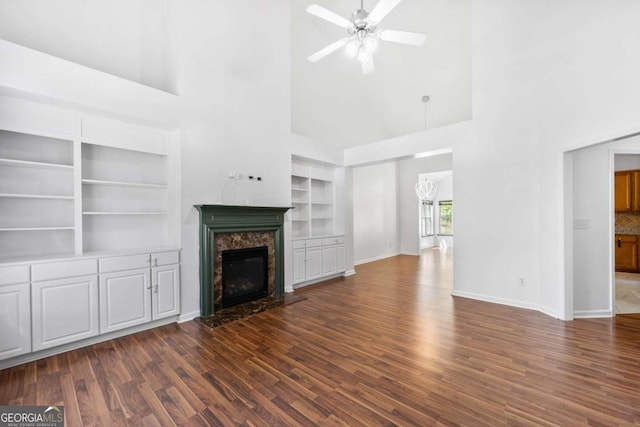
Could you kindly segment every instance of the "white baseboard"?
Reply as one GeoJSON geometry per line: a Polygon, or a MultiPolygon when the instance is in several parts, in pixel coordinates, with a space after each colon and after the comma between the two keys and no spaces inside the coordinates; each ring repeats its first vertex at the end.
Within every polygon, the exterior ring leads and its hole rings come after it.
{"type": "Polygon", "coordinates": [[[487,302],[527,309],[538,311],[540,310],[538,305],[522,301],[505,298],[496,297],[480,294],[470,292],[453,290],[452,293],[453,296],[468,298],[487,302]]]}
{"type": "Polygon", "coordinates": [[[400,252],[400,255],[417,256],[421,255],[420,254],[415,252],[400,252]]]}
{"type": "Polygon", "coordinates": [[[178,323],[182,323],[193,320],[194,319],[198,317],[200,317],[200,311],[198,310],[199,311],[194,311],[187,313],[182,314],[178,317],[177,321],[178,323]]]}
{"type": "Polygon", "coordinates": [[[345,277],[351,276],[356,274],[356,273],[355,269],[353,269],[345,271],[344,276],[345,277]]]}
{"type": "Polygon", "coordinates": [[[575,310],[574,313],[574,318],[608,318],[613,317],[613,313],[609,310],[575,310]]]}
{"type": "Polygon", "coordinates": [[[395,256],[399,255],[401,253],[396,253],[388,254],[374,257],[360,260],[354,261],[354,266],[376,261],[377,261],[395,256]]]}

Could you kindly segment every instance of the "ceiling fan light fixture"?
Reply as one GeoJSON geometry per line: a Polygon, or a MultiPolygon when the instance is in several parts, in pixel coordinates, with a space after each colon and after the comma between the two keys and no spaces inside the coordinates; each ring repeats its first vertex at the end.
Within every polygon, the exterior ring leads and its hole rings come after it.
{"type": "Polygon", "coordinates": [[[346,54],[350,57],[355,57],[357,56],[360,45],[360,43],[357,39],[353,38],[346,44],[345,49],[346,54]]]}
{"type": "Polygon", "coordinates": [[[372,56],[371,54],[364,44],[362,44],[359,49],[357,57],[358,61],[362,64],[369,62],[371,60],[372,56]]]}
{"type": "Polygon", "coordinates": [[[364,75],[374,71],[372,54],[378,46],[380,40],[416,46],[423,45],[426,39],[426,34],[391,30],[378,30],[377,26],[380,21],[399,4],[402,0],[380,0],[369,14],[365,9],[361,0],[359,9],[354,12],[348,20],[316,4],[309,5],[306,10],[310,14],[342,27],[347,31],[348,37],[338,41],[322,49],[308,57],[309,61],[314,62],[319,60],[345,45],[345,52],[348,56],[357,58],[361,65],[364,75]]]}
{"type": "Polygon", "coordinates": [[[373,53],[377,48],[378,46],[378,38],[374,35],[373,34],[368,36],[363,40],[363,44],[369,52],[373,53]]]}

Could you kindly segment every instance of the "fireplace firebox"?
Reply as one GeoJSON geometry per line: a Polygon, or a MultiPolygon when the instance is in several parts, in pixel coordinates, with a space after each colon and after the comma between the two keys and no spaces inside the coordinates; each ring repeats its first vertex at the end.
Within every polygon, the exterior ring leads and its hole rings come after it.
{"type": "Polygon", "coordinates": [[[222,265],[222,295],[221,306],[224,308],[265,297],[268,295],[268,246],[238,249],[232,250],[224,250],[221,255],[222,265]]]}

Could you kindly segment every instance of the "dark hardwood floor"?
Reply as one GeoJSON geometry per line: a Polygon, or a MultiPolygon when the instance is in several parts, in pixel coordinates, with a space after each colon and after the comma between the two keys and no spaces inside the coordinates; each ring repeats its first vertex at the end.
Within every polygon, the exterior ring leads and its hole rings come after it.
{"type": "Polygon", "coordinates": [[[357,267],[357,275],[298,290],[308,299],[210,330],[195,321],[167,326],[0,371],[0,404],[64,404],[68,426],[169,425],[332,425],[438,425],[487,426],[510,425],[608,426],[640,424],[640,315],[562,322],[536,312],[449,296],[452,276],[451,259],[430,251],[423,257],[400,256],[357,267]]]}

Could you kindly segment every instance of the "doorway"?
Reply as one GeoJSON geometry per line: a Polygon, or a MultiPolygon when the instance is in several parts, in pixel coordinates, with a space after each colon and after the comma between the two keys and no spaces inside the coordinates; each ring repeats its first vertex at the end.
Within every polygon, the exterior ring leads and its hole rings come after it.
{"type": "Polygon", "coordinates": [[[625,314],[640,313],[640,255],[638,250],[640,243],[640,199],[640,182],[640,154],[627,154],[615,153],[613,157],[614,181],[613,189],[614,195],[614,209],[613,213],[614,221],[614,284],[613,289],[615,314],[625,314]]]}

